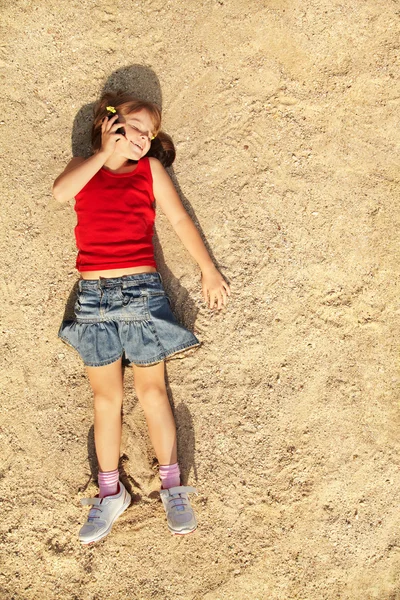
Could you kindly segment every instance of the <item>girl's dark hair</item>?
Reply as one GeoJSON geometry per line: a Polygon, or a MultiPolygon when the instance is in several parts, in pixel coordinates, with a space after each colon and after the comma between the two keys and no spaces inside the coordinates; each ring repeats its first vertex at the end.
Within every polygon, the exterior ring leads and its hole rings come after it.
{"type": "Polygon", "coordinates": [[[124,117],[130,114],[144,109],[149,113],[154,127],[153,132],[154,138],[151,143],[147,156],[156,158],[162,163],[164,167],[169,167],[174,162],[176,154],[174,145],[170,136],[161,130],[161,112],[159,108],[155,103],[142,100],[136,98],[131,94],[121,91],[115,93],[109,92],[103,95],[99,102],[95,105],[92,132],[92,148],[94,152],[98,151],[101,146],[101,127],[104,117],[108,115],[107,106],[113,106],[116,110],[118,114],[124,117]]]}
{"type": "Polygon", "coordinates": [[[172,165],[175,159],[176,155],[174,144],[171,137],[166,133],[160,130],[156,137],[152,140],[150,149],[147,154],[147,156],[156,158],[162,163],[164,167],[168,167],[172,165]]]}

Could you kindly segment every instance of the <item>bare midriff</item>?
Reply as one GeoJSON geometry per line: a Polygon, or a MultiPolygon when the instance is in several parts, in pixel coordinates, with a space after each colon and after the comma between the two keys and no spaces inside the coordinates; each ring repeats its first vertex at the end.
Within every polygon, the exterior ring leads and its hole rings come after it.
{"type": "Polygon", "coordinates": [[[138,266],[140,267],[135,267],[119,269],[104,270],[98,271],[88,271],[80,272],[81,278],[87,280],[91,280],[103,278],[117,278],[129,275],[145,273],[152,273],[157,271],[153,266],[138,266]]]}

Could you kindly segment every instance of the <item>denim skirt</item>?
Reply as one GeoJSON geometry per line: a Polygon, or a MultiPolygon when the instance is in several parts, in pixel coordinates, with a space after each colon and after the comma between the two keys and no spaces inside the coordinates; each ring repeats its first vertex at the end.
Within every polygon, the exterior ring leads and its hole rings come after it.
{"type": "Polygon", "coordinates": [[[58,336],[65,342],[76,349],[87,366],[103,366],[116,361],[124,355],[129,364],[144,366],[150,366],[177,354],[200,345],[198,339],[175,319],[158,273],[145,273],[113,278],[101,278],[97,280],[80,280],[74,308],[75,319],[62,321],[58,336]]]}

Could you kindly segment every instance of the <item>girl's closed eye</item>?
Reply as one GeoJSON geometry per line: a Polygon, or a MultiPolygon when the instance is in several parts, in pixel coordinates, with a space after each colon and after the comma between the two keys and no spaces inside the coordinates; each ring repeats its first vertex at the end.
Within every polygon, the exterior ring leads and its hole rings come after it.
{"type": "Polygon", "coordinates": [[[155,137],[150,134],[146,133],[140,130],[137,126],[130,124],[130,127],[135,131],[139,132],[140,134],[141,135],[147,137],[147,139],[151,142],[154,138],[155,137]]]}

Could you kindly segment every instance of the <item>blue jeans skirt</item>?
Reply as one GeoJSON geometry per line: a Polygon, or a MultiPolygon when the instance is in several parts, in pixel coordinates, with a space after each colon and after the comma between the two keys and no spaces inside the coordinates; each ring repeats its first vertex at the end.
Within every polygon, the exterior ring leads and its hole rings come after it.
{"type": "Polygon", "coordinates": [[[74,308],[75,319],[62,321],[58,336],[69,345],[76,349],[87,366],[103,366],[114,362],[124,355],[129,364],[148,366],[158,363],[167,358],[200,345],[198,339],[175,319],[158,273],[144,273],[114,278],[101,278],[97,280],[80,280],[78,292],[74,308]]]}

